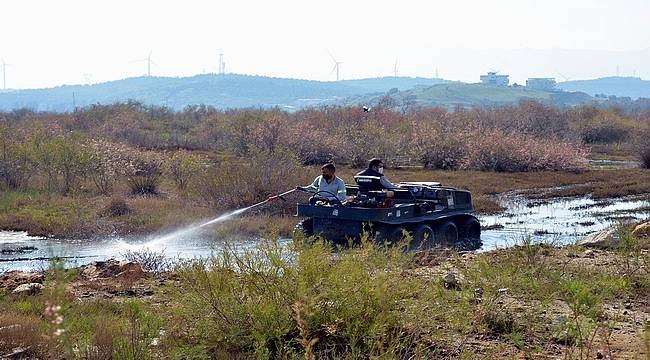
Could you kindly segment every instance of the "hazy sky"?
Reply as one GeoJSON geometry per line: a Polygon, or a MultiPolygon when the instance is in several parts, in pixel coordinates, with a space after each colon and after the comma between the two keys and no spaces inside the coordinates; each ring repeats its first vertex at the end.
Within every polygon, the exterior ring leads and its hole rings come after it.
{"type": "Polygon", "coordinates": [[[513,81],[522,82],[529,76],[567,77],[573,79],[615,75],[617,64],[620,74],[650,78],[650,0],[559,0],[363,1],[343,0],[309,1],[270,0],[204,1],[129,1],[3,0],[0,5],[0,57],[6,61],[7,86],[11,88],[29,88],[112,80],[146,74],[146,56],[152,51],[152,75],[185,76],[205,72],[216,72],[219,49],[224,50],[227,72],[334,81],[332,54],[341,62],[341,77],[345,79],[391,75],[397,57],[398,75],[433,77],[437,68],[440,76],[448,79],[475,82],[480,73],[493,69],[511,75],[513,81]]]}

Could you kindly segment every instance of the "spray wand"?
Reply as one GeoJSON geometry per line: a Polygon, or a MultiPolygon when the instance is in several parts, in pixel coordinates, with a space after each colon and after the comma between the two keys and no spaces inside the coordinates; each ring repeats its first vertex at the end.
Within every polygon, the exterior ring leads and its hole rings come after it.
{"type": "MultiPolygon", "coordinates": [[[[286,201],[286,199],[282,197],[284,196],[294,192],[295,191],[297,191],[297,189],[292,189],[290,190],[277,195],[271,196],[267,199],[259,204],[262,204],[267,202],[269,201],[273,201],[279,199],[283,201],[286,201]]],[[[257,204],[253,206],[257,206],[257,204]]]]}

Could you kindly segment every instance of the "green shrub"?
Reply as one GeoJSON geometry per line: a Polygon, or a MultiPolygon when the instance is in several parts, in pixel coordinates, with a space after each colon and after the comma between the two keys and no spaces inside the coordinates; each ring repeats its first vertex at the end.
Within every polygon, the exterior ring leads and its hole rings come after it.
{"type": "Polygon", "coordinates": [[[190,182],[202,169],[202,162],[199,156],[184,150],[179,150],[168,156],[163,164],[163,168],[167,176],[171,178],[175,184],[178,190],[185,190],[190,182]]]}
{"type": "Polygon", "coordinates": [[[0,187],[7,189],[17,189],[26,187],[35,170],[35,158],[30,144],[23,142],[12,140],[12,136],[7,128],[0,126],[0,187]]]}
{"type": "Polygon", "coordinates": [[[339,251],[334,259],[329,245],[322,243],[287,248],[276,241],[262,242],[255,250],[243,251],[228,247],[208,261],[195,261],[184,263],[179,270],[180,281],[174,301],[179,304],[178,315],[183,320],[173,337],[182,342],[192,341],[194,349],[201,348],[208,354],[230,354],[255,353],[258,358],[281,358],[303,353],[317,358],[337,356],[344,357],[373,356],[387,353],[404,354],[408,351],[409,333],[399,315],[406,301],[424,287],[417,280],[401,277],[401,271],[408,268],[411,260],[397,248],[387,249],[366,241],[359,247],[339,251]]]}

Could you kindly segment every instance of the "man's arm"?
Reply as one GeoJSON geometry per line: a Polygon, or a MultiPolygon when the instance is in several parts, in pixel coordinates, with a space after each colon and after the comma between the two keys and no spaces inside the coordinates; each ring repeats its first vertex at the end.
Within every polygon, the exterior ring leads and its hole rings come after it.
{"type": "Polygon", "coordinates": [[[314,193],[318,191],[319,189],[319,183],[321,176],[317,176],[311,184],[304,187],[302,189],[306,191],[314,193]]]}
{"type": "Polygon", "coordinates": [[[396,185],[391,182],[390,181],[386,176],[381,176],[380,178],[380,182],[383,187],[390,190],[391,189],[395,189],[400,187],[396,185]]]}
{"type": "Polygon", "coordinates": [[[346,200],[347,199],[347,195],[346,188],[344,181],[341,179],[339,179],[338,184],[337,193],[336,195],[338,199],[342,202],[346,200]]]}

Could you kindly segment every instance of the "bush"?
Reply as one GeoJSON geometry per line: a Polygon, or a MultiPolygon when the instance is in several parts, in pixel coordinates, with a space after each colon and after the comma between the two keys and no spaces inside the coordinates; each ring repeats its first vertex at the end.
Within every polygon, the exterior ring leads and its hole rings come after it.
{"type": "Polygon", "coordinates": [[[412,277],[403,277],[400,270],[407,267],[411,259],[397,248],[385,249],[366,242],[359,248],[343,250],[332,258],[330,246],[322,243],[289,249],[274,241],[259,244],[256,250],[244,251],[227,247],[223,253],[216,255],[208,262],[196,261],[183,264],[178,272],[180,278],[176,302],[180,306],[181,320],[171,338],[183,342],[185,337],[194,340],[197,347],[212,352],[213,357],[226,358],[254,353],[257,358],[293,358],[304,352],[306,358],[343,358],[372,357],[390,353],[402,358],[412,353],[409,331],[398,315],[418,290],[427,287],[412,277]]]}
{"type": "Polygon", "coordinates": [[[168,258],[162,250],[158,252],[146,248],[141,251],[128,251],[122,254],[126,260],[140,264],[144,271],[153,273],[158,275],[159,274],[173,270],[174,266],[173,262],[168,258]]]}
{"type": "Polygon", "coordinates": [[[9,189],[25,188],[35,169],[35,162],[34,155],[30,143],[12,140],[12,135],[9,129],[0,125],[0,180],[3,187],[9,189]]]}
{"type": "Polygon", "coordinates": [[[91,163],[92,155],[84,145],[84,140],[81,135],[74,133],[64,136],[60,136],[46,139],[45,141],[36,144],[36,154],[39,166],[47,175],[48,183],[48,191],[52,191],[57,188],[63,195],[67,195],[72,191],[77,191],[88,175],[91,163]]]}
{"type": "Polygon", "coordinates": [[[467,142],[467,153],[461,167],[465,169],[473,169],[487,171],[507,172],[553,170],[578,171],[583,170],[586,164],[585,150],[578,146],[569,143],[556,140],[546,139],[541,140],[531,136],[515,133],[507,133],[501,130],[493,129],[474,131],[469,135],[467,142]]]}
{"type": "Polygon", "coordinates": [[[131,214],[132,210],[124,200],[125,199],[112,199],[111,201],[101,213],[113,217],[117,217],[126,215],[131,214]]]}
{"type": "Polygon", "coordinates": [[[250,158],[243,159],[236,159],[222,162],[216,167],[207,172],[199,178],[198,191],[201,197],[213,207],[219,209],[229,209],[247,206],[263,200],[270,196],[293,188],[297,185],[305,185],[311,176],[305,172],[296,156],[291,152],[287,150],[272,152],[260,150],[251,150],[250,158]]]}
{"type": "Polygon", "coordinates": [[[137,153],[132,157],[129,168],[126,169],[127,175],[126,173],[127,182],[133,195],[157,195],[162,173],[162,160],[155,153],[149,152],[144,153],[137,153]]]}
{"type": "Polygon", "coordinates": [[[430,168],[448,170],[453,170],[458,169],[465,155],[465,145],[462,139],[463,133],[455,132],[444,132],[435,127],[431,126],[417,124],[413,126],[411,142],[408,146],[410,155],[419,163],[426,168],[430,168]]]}
{"type": "Polygon", "coordinates": [[[612,112],[601,112],[592,118],[583,121],[579,126],[582,139],[586,144],[603,143],[619,143],[629,137],[634,131],[635,127],[635,122],[612,112]]]}
{"type": "Polygon", "coordinates": [[[165,172],[174,182],[178,190],[185,190],[187,187],[190,180],[196,176],[201,169],[201,164],[202,162],[200,157],[185,150],[179,150],[168,156],[163,165],[165,172]]]}

